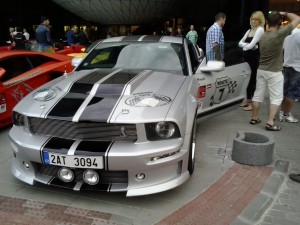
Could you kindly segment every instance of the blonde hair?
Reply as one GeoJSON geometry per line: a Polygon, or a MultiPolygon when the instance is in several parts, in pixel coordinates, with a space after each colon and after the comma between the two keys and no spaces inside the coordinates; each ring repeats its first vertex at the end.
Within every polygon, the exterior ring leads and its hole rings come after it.
{"type": "Polygon", "coordinates": [[[263,13],[264,12],[259,11],[255,11],[255,13],[254,11],[250,17],[250,24],[251,28],[253,28],[252,19],[254,17],[259,21],[259,25],[264,28],[265,24],[265,17],[263,13]]]}

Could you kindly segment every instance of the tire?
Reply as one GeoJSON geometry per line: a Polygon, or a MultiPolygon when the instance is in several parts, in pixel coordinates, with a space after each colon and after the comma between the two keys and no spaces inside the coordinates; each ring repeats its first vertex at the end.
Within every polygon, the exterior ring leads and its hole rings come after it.
{"type": "Polygon", "coordinates": [[[194,122],[192,130],[190,143],[189,147],[189,151],[188,166],[188,170],[191,176],[193,174],[195,165],[195,156],[196,140],[196,134],[197,118],[195,115],[194,122]]]}

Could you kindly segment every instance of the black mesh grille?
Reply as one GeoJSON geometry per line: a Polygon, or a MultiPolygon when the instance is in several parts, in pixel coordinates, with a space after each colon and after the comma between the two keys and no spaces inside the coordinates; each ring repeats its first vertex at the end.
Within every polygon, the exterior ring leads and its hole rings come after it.
{"type": "Polygon", "coordinates": [[[29,127],[32,134],[37,134],[41,135],[71,139],[94,140],[117,141],[131,141],[133,142],[137,140],[136,124],[113,124],[89,122],[76,122],[60,120],[52,119],[46,119],[30,117],[28,119],[29,123],[29,127]]]}

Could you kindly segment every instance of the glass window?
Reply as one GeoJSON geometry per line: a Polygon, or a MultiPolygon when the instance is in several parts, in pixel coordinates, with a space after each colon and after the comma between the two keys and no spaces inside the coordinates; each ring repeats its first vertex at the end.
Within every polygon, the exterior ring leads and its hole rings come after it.
{"type": "Polygon", "coordinates": [[[186,62],[184,54],[184,49],[182,44],[166,43],[147,43],[143,42],[139,43],[133,42],[113,42],[111,43],[102,43],[92,50],[90,54],[86,56],[86,57],[77,69],[78,70],[86,69],[103,68],[114,68],[137,69],[145,69],[154,70],[169,71],[174,73],[187,75],[187,69],[186,62]]]}

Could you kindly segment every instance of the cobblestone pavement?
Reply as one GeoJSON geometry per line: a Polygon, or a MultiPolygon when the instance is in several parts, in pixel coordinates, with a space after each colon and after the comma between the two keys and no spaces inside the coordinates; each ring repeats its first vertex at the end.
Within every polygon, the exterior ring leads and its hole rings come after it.
{"type": "Polygon", "coordinates": [[[231,223],[260,191],[266,180],[272,172],[272,168],[268,167],[247,166],[238,164],[235,164],[219,179],[213,184],[203,193],[189,203],[178,210],[155,225],[177,225],[181,224],[196,225],[227,225],[231,223]]]}
{"type": "MultiPolygon", "coordinates": [[[[266,103],[262,105],[260,117],[263,123],[249,126],[250,114],[237,107],[231,110],[212,117],[198,120],[197,141],[202,144],[198,148],[195,171],[191,179],[185,184],[173,190],[154,195],[135,198],[127,198],[120,194],[78,194],[58,189],[52,189],[42,186],[34,187],[26,185],[13,179],[7,170],[11,153],[1,152],[0,165],[0,225],[7,225],[51,225],[112,225],[147,225],[152,224],[161,225],[178,224],[213,225],[300,225],[300,184],[292,181],[288,178],[288,174],[292,172],[300,173],[300,123],[275,122],[283,128],[278,132],[267,132],[264,127],[267,116],[267,107],[266,103]],[[248,131],[261,133],[274,138],[275,142],[273,161],[271,165],[261,167],[241,165],[231,160],[232,141],[238,131],[248,131]],[[57,195],[62,198],[57,200],[57,195]]],[[[300,103],[296,103],[292,113],[296,118],[300,118],[300,103]]],[[[0,151],[7,145],[1,141],[0,151]]]]}

